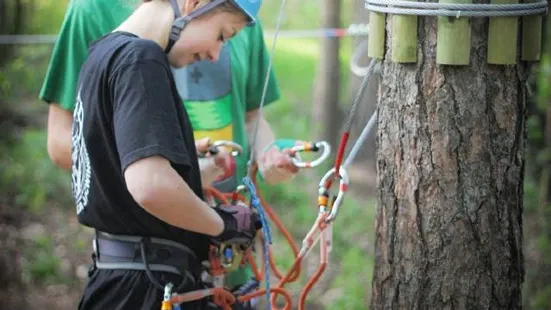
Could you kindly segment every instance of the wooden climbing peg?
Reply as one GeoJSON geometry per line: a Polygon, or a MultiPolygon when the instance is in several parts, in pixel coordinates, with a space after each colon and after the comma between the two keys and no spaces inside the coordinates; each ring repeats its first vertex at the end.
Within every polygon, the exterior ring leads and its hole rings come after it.
{"type": "MultiPolygon", "coordinates": [[[[454,17],[438,16],[437,33],[436,56],[436,63],[446,65],[468,65],[470,61],[471,39],[471,26],[469,17],[454,17]]],[[[472,0],[440,0],[439,3],[454,4],[472,4],[472,0]]]]}
{"type": "MultiPolygon", "coordinates": [[[[518,22],[520,17],[503,17],[490,17],[489,20],[488,45],[487,56],[487,61],[489,64],[504,65],[513,65],[517,63],[518,22]]],[[[491,4],[518,4],[518,0],[492,0],[491,4]]]]}

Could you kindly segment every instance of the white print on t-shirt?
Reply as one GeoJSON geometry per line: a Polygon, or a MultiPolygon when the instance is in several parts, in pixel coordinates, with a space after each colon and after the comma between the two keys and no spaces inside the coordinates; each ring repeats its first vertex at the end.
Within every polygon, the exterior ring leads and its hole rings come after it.
{"type": "Polygon", "coordinates": [[[83,129],[84,113],[80,94],[79,90],[77,97],[76,103],[73,115],[74,120],[72,130],[72,190],[76,205],[77,214],[81,213],[88,203],[88,197],[90,188],[91,170],[90,161],[84,138],[83,129]]]}

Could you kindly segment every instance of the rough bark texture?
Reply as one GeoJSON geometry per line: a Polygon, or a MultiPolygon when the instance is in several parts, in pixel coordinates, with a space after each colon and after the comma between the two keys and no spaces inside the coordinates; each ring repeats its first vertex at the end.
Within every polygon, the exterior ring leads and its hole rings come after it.
{"type": "MultiPolygon", "coordinates": [[[[387,49],[381,79],[378,130],[378,201],[376,225],[376,252],[371,309],[521,309],[521,284],[523,280],[522,225],[525,126],[524,71],[522,66],[495,66],[486,64],[488,20],[479,18],[472,20],[471,65],[458,67],[436,65],[436,18],[420,17],[419,24],[418,64],[393,64],[387,49]]],[[[387,43],[390,36],[392,19],[387,17],[387,43]]]]}
{"type": "MultiPolygon", "coordinates": [[[[313,113],[313,132],[316,140],[327,140],[332,146],[337,144],[337,133],[339,132],[340,116],[339,102],[340,76],[339,53],[340,41],[338,37],[324,37],[322,40],[321,49],[314,91],[313,113]]],[[[340,0],[324,0],[322,6],[322,28],[340,28],[340,0]]]]}

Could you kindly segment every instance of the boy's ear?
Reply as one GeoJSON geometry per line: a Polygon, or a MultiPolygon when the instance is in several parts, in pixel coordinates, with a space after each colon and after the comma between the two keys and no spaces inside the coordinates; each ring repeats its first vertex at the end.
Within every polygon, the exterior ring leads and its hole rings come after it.
{"type": "Polygon", "coordinates": [[[186,0],[184,6],[183,5],[184,12],[181,12],[185,15],[187,15],[191,13],[198,5],[200,1],[201,0],[186,0]]]}

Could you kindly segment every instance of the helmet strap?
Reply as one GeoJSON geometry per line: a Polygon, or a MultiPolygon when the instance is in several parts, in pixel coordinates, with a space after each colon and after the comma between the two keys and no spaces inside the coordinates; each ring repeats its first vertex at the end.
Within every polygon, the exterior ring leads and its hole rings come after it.
{"type": "Polygon", "coordinates": [[[181,33],[186,25],[193,19],[202,15],[206,13],[222,3],[229,0],[215,0],[193,11],[187,16],[181,16],[177,0],[169,0],[170,3],[174,11],[175,19],[172,26],[171,30],[169,34],[169,41],[164,53],[168,54],[176,42],[179,38],[181,33]]]}

